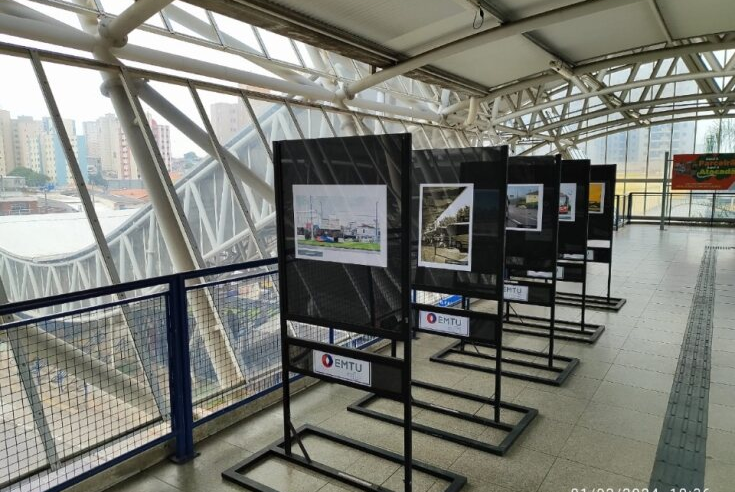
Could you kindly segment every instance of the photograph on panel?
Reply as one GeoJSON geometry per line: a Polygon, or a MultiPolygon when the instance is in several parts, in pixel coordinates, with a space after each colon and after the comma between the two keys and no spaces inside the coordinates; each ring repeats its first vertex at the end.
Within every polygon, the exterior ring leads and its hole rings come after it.
{"type": "Polygon", "coordinates": [[[382,267],[387,267],[387,189],[385,185],[293,185],[294,220],[297,258],[314,260],[382,267]]]}
{"type": "Polygon", "coordinates": [[[603,210],[605,193],[605,183],[598,182],[596,183],[590,183],[589,194],[589,208],[588,206],[589,213],[596,214],[602,214],[603,210]]]}
{"type": "Polygon", "coordinates": [[[560,188],[559,211],[559,221],[574,222],[575,220],[576,195],[577,187],[576,183],[561,183],[560,188]]]}
{"type": "Polygon", "coordinates": [[[507,193],[508,205],[508,209],[506,219],[506,230],[516,230],[530,232],[537,231],[541,231],[541,227],[543,208],[543,184],[509,184],[507,193]]]}
{"type": "Polygon", "coordinates": [[[466,271],[471,271],[472,231],[473,184],[444,185],[440,184],[422,184],[420,189],[419,222],[420,251],[418,265],[424,267],[466,271]]]}

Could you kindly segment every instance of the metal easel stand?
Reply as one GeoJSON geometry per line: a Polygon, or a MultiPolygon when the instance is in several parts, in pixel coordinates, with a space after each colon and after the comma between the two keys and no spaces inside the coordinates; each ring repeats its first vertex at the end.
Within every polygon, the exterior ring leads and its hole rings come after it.
{"type": "MultiPolygon", "coordinates": [[[[581,309],[581,321],[575,321],[555,319],[555,337],[560,340],[591,344],[597,341],[605,329],[605,325],[588,323],[585,319],[589,296],[586,295],[586,280],[587,262],[586,258],[580,261],[566,260],[560,260],[558,265],[565,275],[556,277],[566,282],[580,283],[582,287],[579,304],[574,306],[581,309]],[[563,279],[568,276],[576,279],[563,279]]],[[[504,325],[506,331],[513,333],[550,338],[550,319],[546,317],[520,314],[509,308],[506,312],[506,318],[504,325]]],[[[560,304],[559,299],[560,292],[556,292],[556,304],[560,304]]]]}
{"type": "Polygon", "coordinates": [[[586,308],[597,310],[616,312],[620,311],[626,302],[625,298],[611,297],[612,260],[613,240],[611,239],[609,248],[599,248],[589,247],[588,252],[587,262],[596,262],[607,263],[608,267],[607,278],[607,296],[598,296],[557,291],[556,296],[556,304],[566,306],[577,307],[581,307],[584,301],[586,308]]]}

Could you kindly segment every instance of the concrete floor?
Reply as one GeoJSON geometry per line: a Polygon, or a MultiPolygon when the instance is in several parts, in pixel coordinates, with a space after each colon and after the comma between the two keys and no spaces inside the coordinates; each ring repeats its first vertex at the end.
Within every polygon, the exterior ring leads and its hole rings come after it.
{"type": "MultiPolygon", "coordinates": [[[[616,232],[613,294],[629,300],[620,313],[591,312],[588,321],[605,324],[607,329],[595,345],[557,342],[559,353],[580,358],[581,363],[565,385],[556,387],[503,378],[503,399],[539,409],[538,416],[505,457],[498,457],[418,433],[414,433],[414,458],[468,476],[465,491],[502,492],[569,492],[573,488],[648,487],[670,390],[705,244],[735,245],[735,230],[673,227],[661,234],[656,226],[633,225],[616,232]]],[[[718,252],[717,283],[705,483],[711,492],[731,492],[735,477],[735,250],[718,252]]],[[[281,409],[274,406],[197,445],[200,457],[185,465],[161,463],[112,488],[110,492],[244,491],[240,487],[221,480],[221,472],[281,437],[281,409]]],[[[324,382],[296,397],[293,404],[294,425],[308,423],[397,452],[403,451],[400,428],[348,412],[344,409],[365,393],[324,382]]],[[[428,362],[429,356],[453,340],[424,334],[414,345],[414,378],[488,396],[494,383],[493,375],[428,362]]],[[[308,439],[305,444],[314,458],[397,491],[402,491],[402,468],[317,439],[308,439]]],[[[248,475],[283,492],[352,490],[324,478],[274,461],[256,468],[248,475]]],[[[414,411],[414,420],[493,442],[499,438],[498,433],[425,411],[414,411]]],[[[415,396],[487,415],[489,408],[423,391],[415,396]]],[[[414,491],[442,491],[445,485],[421,474],[415,474],[414,491]]],[[[606,280],[602,265],[594,265],[590,277],[591,294],[603,293],[606,280]]],[[[544,339],[509,335],[505,342],[518,347],[545,348],[544,339]]],[[[391,402],[379,401],[373,406],[393,414],[401,408],[391,402]]],[[[578,318],[578,310],[560,309],[559,318],[578,318]]]]}

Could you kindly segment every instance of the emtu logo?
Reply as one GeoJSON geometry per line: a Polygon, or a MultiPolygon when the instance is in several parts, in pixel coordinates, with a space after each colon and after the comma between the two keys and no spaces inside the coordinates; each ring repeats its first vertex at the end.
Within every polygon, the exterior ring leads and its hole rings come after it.
{"type": "Polygon", "coordinates": [[[328,354],[324,354],[322,357],[322,363],[325,367],[330,368],[333,366],[334,361],[332,356],[328,354]]]}
{"type": "Polygon", "coordinates": [[[428,313],[426,317],[428,323],[433,324],[437,321],[437,317],[436,314],[432,313],[428,313]]]}

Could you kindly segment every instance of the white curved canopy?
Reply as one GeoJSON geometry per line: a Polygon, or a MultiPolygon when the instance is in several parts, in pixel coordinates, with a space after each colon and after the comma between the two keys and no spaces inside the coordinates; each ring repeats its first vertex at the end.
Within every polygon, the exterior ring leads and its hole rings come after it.
{"type": "Polygon", "coordinates": [[[735,2],[728,0],[588,0],[584,1],[492,0],[386,0],[366,2],[358,0],[275,0],[267,10],[262,0],[237,0],[229,3],[216,0],[188,0],[214,10],[223,10],[248,22],[316,40],[329,38],[336,49],[368,62],[378,54],[395,57],[396,61],[375,65],[381,70],[345,85],[344,94],[349,98],[378,83],[401,74],[423,78],[433,73],[449,81],[445,87],[466,87],[442,101],[440,112],[453,123],[470,123],[500,136],[511,143],[523,142],[531,149],[550,142],[565,148],[594,137],[655,123],[730,116],[735,65],[735,2]],[[480,100],[478,118],[467,114],[472,95],[480,100]],[[484,20],[478,14],[481,6],[484,20]]]}

